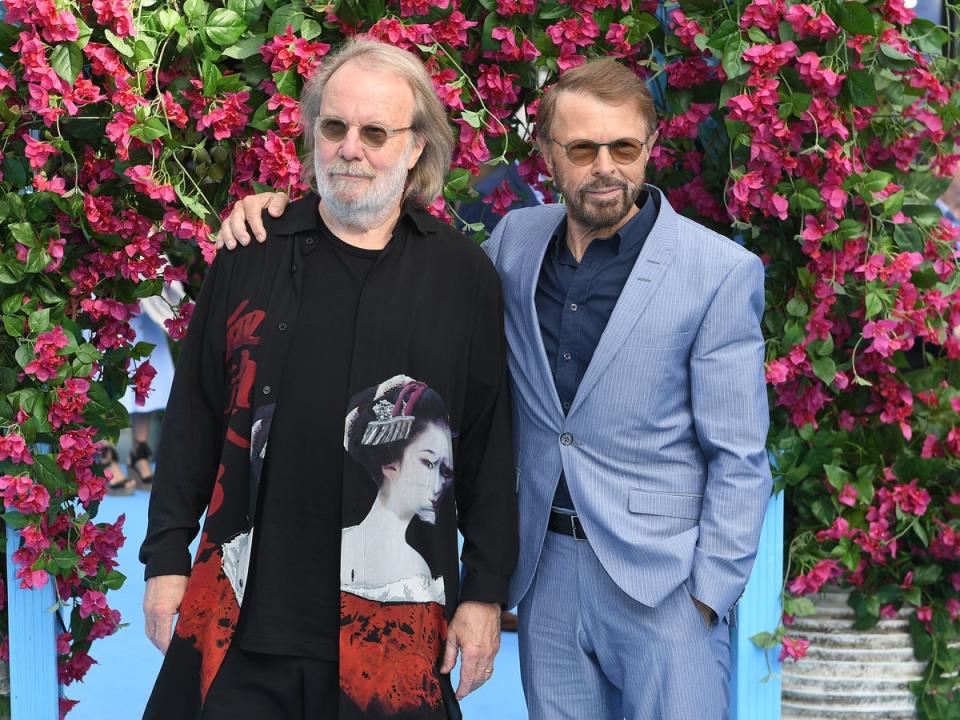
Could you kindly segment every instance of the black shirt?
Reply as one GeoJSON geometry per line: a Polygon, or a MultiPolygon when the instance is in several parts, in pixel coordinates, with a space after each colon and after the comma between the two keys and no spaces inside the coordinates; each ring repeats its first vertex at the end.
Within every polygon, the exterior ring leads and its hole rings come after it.
{"type": "MultiPolygon", "coordinates": [[[[653,194],[643,190],[637,201],[640,211],[613,236],[592,240],[578,265],[565,241],[567,224],[565,219],[558,227],[547,248],[536,289],[535,301],[545,350],[563,409],[568,411],[626,282],[639,256],[645,240],[656,221],[658,210],[653,194]]],[[[559,508],[574,509],[565,478],[561,472],[553,505],[559,508]]]]}
{"type": "Polygon", "coordinates": [[[317,212],[317,234],[297,237],[303,259],[303,295],[279,391],[259,501],[250,582],[245,596],[238,640],[241,647],[254,652],[311,657],[335,661],[338,655],[340,546],[343,451],[343,418],[346,407],[358,303],[365,282],[381,251],[357,248],[341,241],[327,229],[317,212]]]}

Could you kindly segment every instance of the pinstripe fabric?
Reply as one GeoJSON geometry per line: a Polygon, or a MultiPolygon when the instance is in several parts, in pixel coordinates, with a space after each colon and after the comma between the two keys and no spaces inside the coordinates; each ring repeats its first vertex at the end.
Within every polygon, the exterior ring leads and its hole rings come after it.
{"type": "Polygon", "coordinates": [[[651,608],[661,604],[682,584],[722,616],[727,615],[747,583],[772,482],[764,444],[769,421],[763,374],[763,343],[759,323],[763,307],[763,268],[758,258],[734,243],[677,214],[657,188],[647,187],[660,195],[660,213],[622,293],[568,414],[563,414],[545,356],[534,305],[535,286],[548,240],[564,215],[564,206],[554,205],[516,210],[504,217],[485,246],[503,281],[513,398],[520,521],[520,558],[511,583],[511,603],[519,603],[529,588],[537,568],[556,482],[563,467],[576,507],[600,564],[625,594],[651,608]]]}
{"type": "Polygon", "coordinates": [[[684,586],[679,586],[656,608],[647,607],[627,595],[611,580],[587,542],[550,532],[546,536],[536,576],[519,608],[521,672],[530,720],[722,720],[727,717],[730,664],[730,627],[725,620],[708,629],[684,586]]]}

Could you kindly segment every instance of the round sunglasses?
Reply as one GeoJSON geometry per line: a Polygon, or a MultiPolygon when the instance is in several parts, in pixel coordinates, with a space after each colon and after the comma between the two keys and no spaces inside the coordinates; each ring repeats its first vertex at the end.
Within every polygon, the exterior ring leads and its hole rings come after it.
{"type": "Polygon", "coordinates": [[[606,143],[599,143],[584,139],[576,139],[566,143],[561,143],[551,138],[550,142],[563,148],[568,159],[576,165],[588,165],[594,162],[598,155],[600,148],[607,147],[613,161],[623,165],[630,164],[639,159],[647,142],[632,138],[622,138],[606,143]]]}
{"type": "Polygon", "coordinates": [[[400,128],[389,128],[376,124],[364,124],[348,123],[342,119],[331,117],[322,117],[317,120],[319,132],[324,140],[335,143],[343,141],[351,127],[358,127],[361,145],[371,149],[381,149],[393,135],[412,129],[412,126],[400,128]]]}

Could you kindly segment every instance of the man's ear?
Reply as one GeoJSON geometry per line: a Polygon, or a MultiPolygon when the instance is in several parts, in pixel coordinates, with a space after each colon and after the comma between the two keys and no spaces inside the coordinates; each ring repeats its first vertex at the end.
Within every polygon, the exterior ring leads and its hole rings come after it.
{"type": "Polygon", "coordinates": [[[537,141],[537,146],[546,166],[550,178],[554,176],[553,158],[550,151],[552,144],[550,141],[539,137],[537,141]]]}
{"type": "Polygon", "coordinates": [[[407,170],[409,171],[413,169],[418,161],[425,147],[426,141],[419,133],[414,133],[414,146],[407,164],[407,170]]]}

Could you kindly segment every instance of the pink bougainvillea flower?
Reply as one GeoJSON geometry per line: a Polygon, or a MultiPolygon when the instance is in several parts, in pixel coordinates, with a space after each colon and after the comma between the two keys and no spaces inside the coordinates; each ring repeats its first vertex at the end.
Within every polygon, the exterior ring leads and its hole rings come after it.
{"type": "Polygon", "coordinates": [[[148,360],[139,365],[135,372],[132,380],[135,393],[135,404],[139,406],[143,406],[151,390],[151,383],[157,372],[148,360]]]}
{"type": "Polygon", "coordinates": [[[37,140],[28,134],[23,137],[25,144],[24,153],[28,160],[31,168],[38,170],[43,167],[51,156],[59,154],[59,152],[52,144],[37,140]]]}
{"type": "Polygon", "coordinates": [[[779,661],[783,662],[788,658],[794,662],[797,662],[806,656],[810,645],[809,640],[802,638],[796,638],[787,636],[782,639],[781,651],[779,657],[779,661]]]}
{"type": "Polygon", "coordinates": [[[24,372],[35,377],[38,381],[43,382],[55,377],[59,368],[64,363],[65,358],[57,353],[68,345],[69,340],[61,327],[57,326],[51,330],[38,335],[34,348],[34,359],[24,367],[24,372]]]}
{"type": "Polygon", "coordinates": [[[0,460],[10,459],[14,464],[24,464],[29,465],[33,464],[33,458],[31,453],[23,436],[15,432],[10,432],[5,435],[0,435],[0,460]]]}

